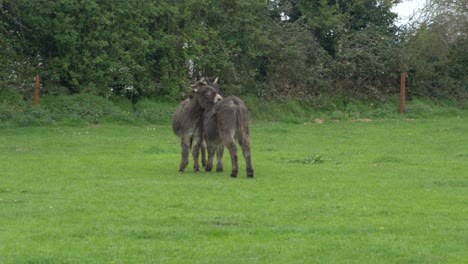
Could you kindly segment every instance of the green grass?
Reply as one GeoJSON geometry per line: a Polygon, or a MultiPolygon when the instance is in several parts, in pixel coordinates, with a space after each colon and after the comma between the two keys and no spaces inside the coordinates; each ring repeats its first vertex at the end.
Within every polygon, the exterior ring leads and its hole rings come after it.
{"type": "MultiPolygon", "coordinates": [[[[32,102],[24,99],[18,94],[10,92],[6,94],[0,90],[0,128],[50,126],[77,126],[103,124],[138,125],[152,124],[165,125],[171,124],[171,116],[179,103],[165,98],[143,98],[134,104],[126,98],[118,97],[105,98],[88,94],[64,95],[59,96],[43,95],[38,106],[33,106],[32,102]]],[[[264,99],[251,96],[243,97],[248,107],[251,119],[262,122],[278,122],[292,124],[301,124],[318,120],[341,120],[339,121],[366,119],[399,119],[399,100],[396,96],[390,97],[385,100],[353,100],[337,97],[318,97],[311,101],[301,101],[291,99],[282,101],[268,101],[264,99]]],[[[425,118],[466,116],[463,101],[458,101],[445,99],[435,100],[424,98],[414,98],[407,101],[405,118],[425,118]]]]}
{"type": "Polygon", "coordinates": [[[467,263],[467,252],[468,122],[466,116],[412,120],[377,120],[370,122],[350,121],[300,124],[256,123],[251,126],[253,162],[256,174],[254,180],[246,177],[242,157],[238,179],[229,178],[229,154],[224,157],[225,173],[194,173],[191,167],[183,174],[177,173],[180,153],[178,139],[172,133],[170,126],[106,126],[3,128],[0,132],[0,263],[467,263]]]}

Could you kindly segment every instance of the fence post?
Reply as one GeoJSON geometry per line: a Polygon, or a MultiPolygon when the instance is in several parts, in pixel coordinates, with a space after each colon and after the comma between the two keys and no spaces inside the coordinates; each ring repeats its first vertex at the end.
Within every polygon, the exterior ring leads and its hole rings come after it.
{"type": "Polygon", "coordinates": [[[39,101],[39,91],[40,83],[40,79],[39,75],[36,75],[35,78],[35,82],[34,99],[34,105],[38,105],[39,101]]]}
{"type": "Polygon", "coordinates": [[[405,88],[406,78],[407,75],[404,71],[400,76],[400,113],[404,113],[405,111],[405,106],[406,86],[405,88]]]}

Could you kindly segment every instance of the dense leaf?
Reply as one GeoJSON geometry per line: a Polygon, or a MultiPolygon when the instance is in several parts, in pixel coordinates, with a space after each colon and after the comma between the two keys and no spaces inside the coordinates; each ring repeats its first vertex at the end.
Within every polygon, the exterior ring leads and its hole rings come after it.
{"type": "Polygon", "coordinates": [[[463,5],[441,9],[445,0],[430,0],[438,10],[424,26],[404,34],[398,33],[394,21],[396,15],[390,10],[400,0],[219,0],[104,1],[94,0],[0,0],[0,90],[15,90],[25,98],[30,98],[33,79],[36,73],[41,75],[43,92],[54,95],[71,94],[94,94],[109,98],[126,97],[134,103],[141,98],[161,97],[178,98],[190,81],[201,76],[219,76],[223,94],[247,94],[270,99],[298,99],[308,102],[314,97],[383,98],[398,92],[398,76],[401,70],[413,71],[410,78],[414,94],[438,96],[456,93],[459,97],[466,93],[466,85],[466,20],[461,14],[467,14],[463,5]],[[410,52],[411,56],[403,55],[402,47],[410,52]],[[441,32],[449,34],[449,41],[443,42],[447,35],[441,32]],[[452,9],[458,12],[448,15],[452,9]],[[435,75],[443,76],[435,81],[435,75]]]}

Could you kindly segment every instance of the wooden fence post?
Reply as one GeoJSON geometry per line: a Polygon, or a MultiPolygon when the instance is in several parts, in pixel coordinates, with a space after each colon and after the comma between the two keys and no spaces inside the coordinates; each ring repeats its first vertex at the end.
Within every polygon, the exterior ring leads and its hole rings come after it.
{"type": "Polygon", "coordinates": [[[40,79],[39,75],[36,75],[35,78],[35,82],[34,99],[34,105],[38,105],[39,101],[39,91],[40,83],[40,79]]]}
{"type": "Polygon", "coordinates": [[[400,113],[404,113],[405,112],[405,108],[406,86],[405,88],[406,78],[407,75],[404,71],[400,76],[400,113]]]}

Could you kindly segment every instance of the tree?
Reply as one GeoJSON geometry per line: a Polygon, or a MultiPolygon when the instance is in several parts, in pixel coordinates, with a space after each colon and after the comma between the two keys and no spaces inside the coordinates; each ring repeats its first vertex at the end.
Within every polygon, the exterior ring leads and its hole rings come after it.
{"type": "Polygon", "coordinates": [[[30,32],[29,28],[25,26],[21,20],[15,18],[15,14],[19,11],[16,2],[0,1],[0,92],[7,90],[12,90],[17,91],[24,96],[28,96],[28,91],[32,82],[38,66],[40,62],[36,56],[27,56],[22,48],[25,45],[19,45],[19,41],[18,41],[25,32],[30,32]]]}
{"type": "Polygon", "coordinates": [[[257,77],[257,68],[262,67],[268,26],[268,10],[265,2],[260,0],[212,1],[179,0],[149,1],[128,1],[124,0],[104,1],[91,0],[77,1],[2,0],[0,4],[2,13],[2,34],[13,32],[3,44],[14,47],[21,58],[35,58],[39,56],[43,61],[44,66],[41,73],[48,92],[91,93],[106,96],[114,94],[130,96],[139,95],[150,96],[154,95],[176,97],[180,88],[186,84],[188,79],[202,75],[222,75],[222,80],[232,84],[247,84],[257,77]],[[189,73],[191,62],[193,67],[189,73]]]}
{"type": "Polygon", "coordinates": [[[335,92],[343,94],[350,98],[365,98],[384,99],[388,96],[398,92],[398,78],[401,66],[399,52],[400,47],[397,42],[394,35],[388,34],[374,26],[369,26],[365,28],[347,35],[339,41],[339,46],[334,63],[334,67],[335,92]]]}
{"type": "Polygon", "coordinates": [[[258,94],[267,98],[273,98],[282,100],[287,99],[294,99],[304,101],[308,101],[313,97],[329,92],[331,84],[331,63],[332,59],[326,51],[320,47],[314,36],[307,30],[295,24],[286,23],[277,25],[272,29],[271,34],[272,43],[269,48],[267,66],[265,70],[264,78],[265,86],[258,94]]]}
{"type": "Polygon", "coordinates": [[[51,94],[64,93],[89,93],[108,97],[125,96],[134,100],[139,96],[160,96],[176,98],[190,80],[202,76],[219,76],[224,94],[253,94],[270,98],[295,98],[306,99],[320,94],[358,96],[379,96],[392,93],[390,80],[397,71],[398,59],[391,56],[398,42],[393,21],[395,15],[389,9],[399,0],[219,0],[179,0],[139,1],[59,0],[53,1],[31,0],[0,0],[0,32],[5,38],[0,40],[5,56],[0,59],[0,65],[17,67],[16,72],[20,72],[17,62],[26,62],[23,76],[34,76],[30,72],[40,71],[46,92],[51,94]]]}
{"type": "Polygon", "coordinates": [[[336,52],[339,39],[343,36],[363,29],[370,25],[378,28],[391,34],[395,34],[397,29],[394,24],[397,15],[391,12],[391,8],[396,4],[400,2],[399,0],[330,0],[277,0],[275,1],[270,1],[270,7],[273,11],[275,18],[295,23],[299,22],[304,24],[314,35],[323,48],[331,55],[334,56],[336,52]]]}
{"type": "Polygon", "coordinates": [[[455,1],[445,0],[429,0],[423,10],[422,16],[412,25],[406,29],[406,44],[405,51],[407,55],[406,64],[410,74],[410,88],[413,94],[424,96],[457,98],[459,102],[465,102],[468,98],[468,0],[455,1]]]}

